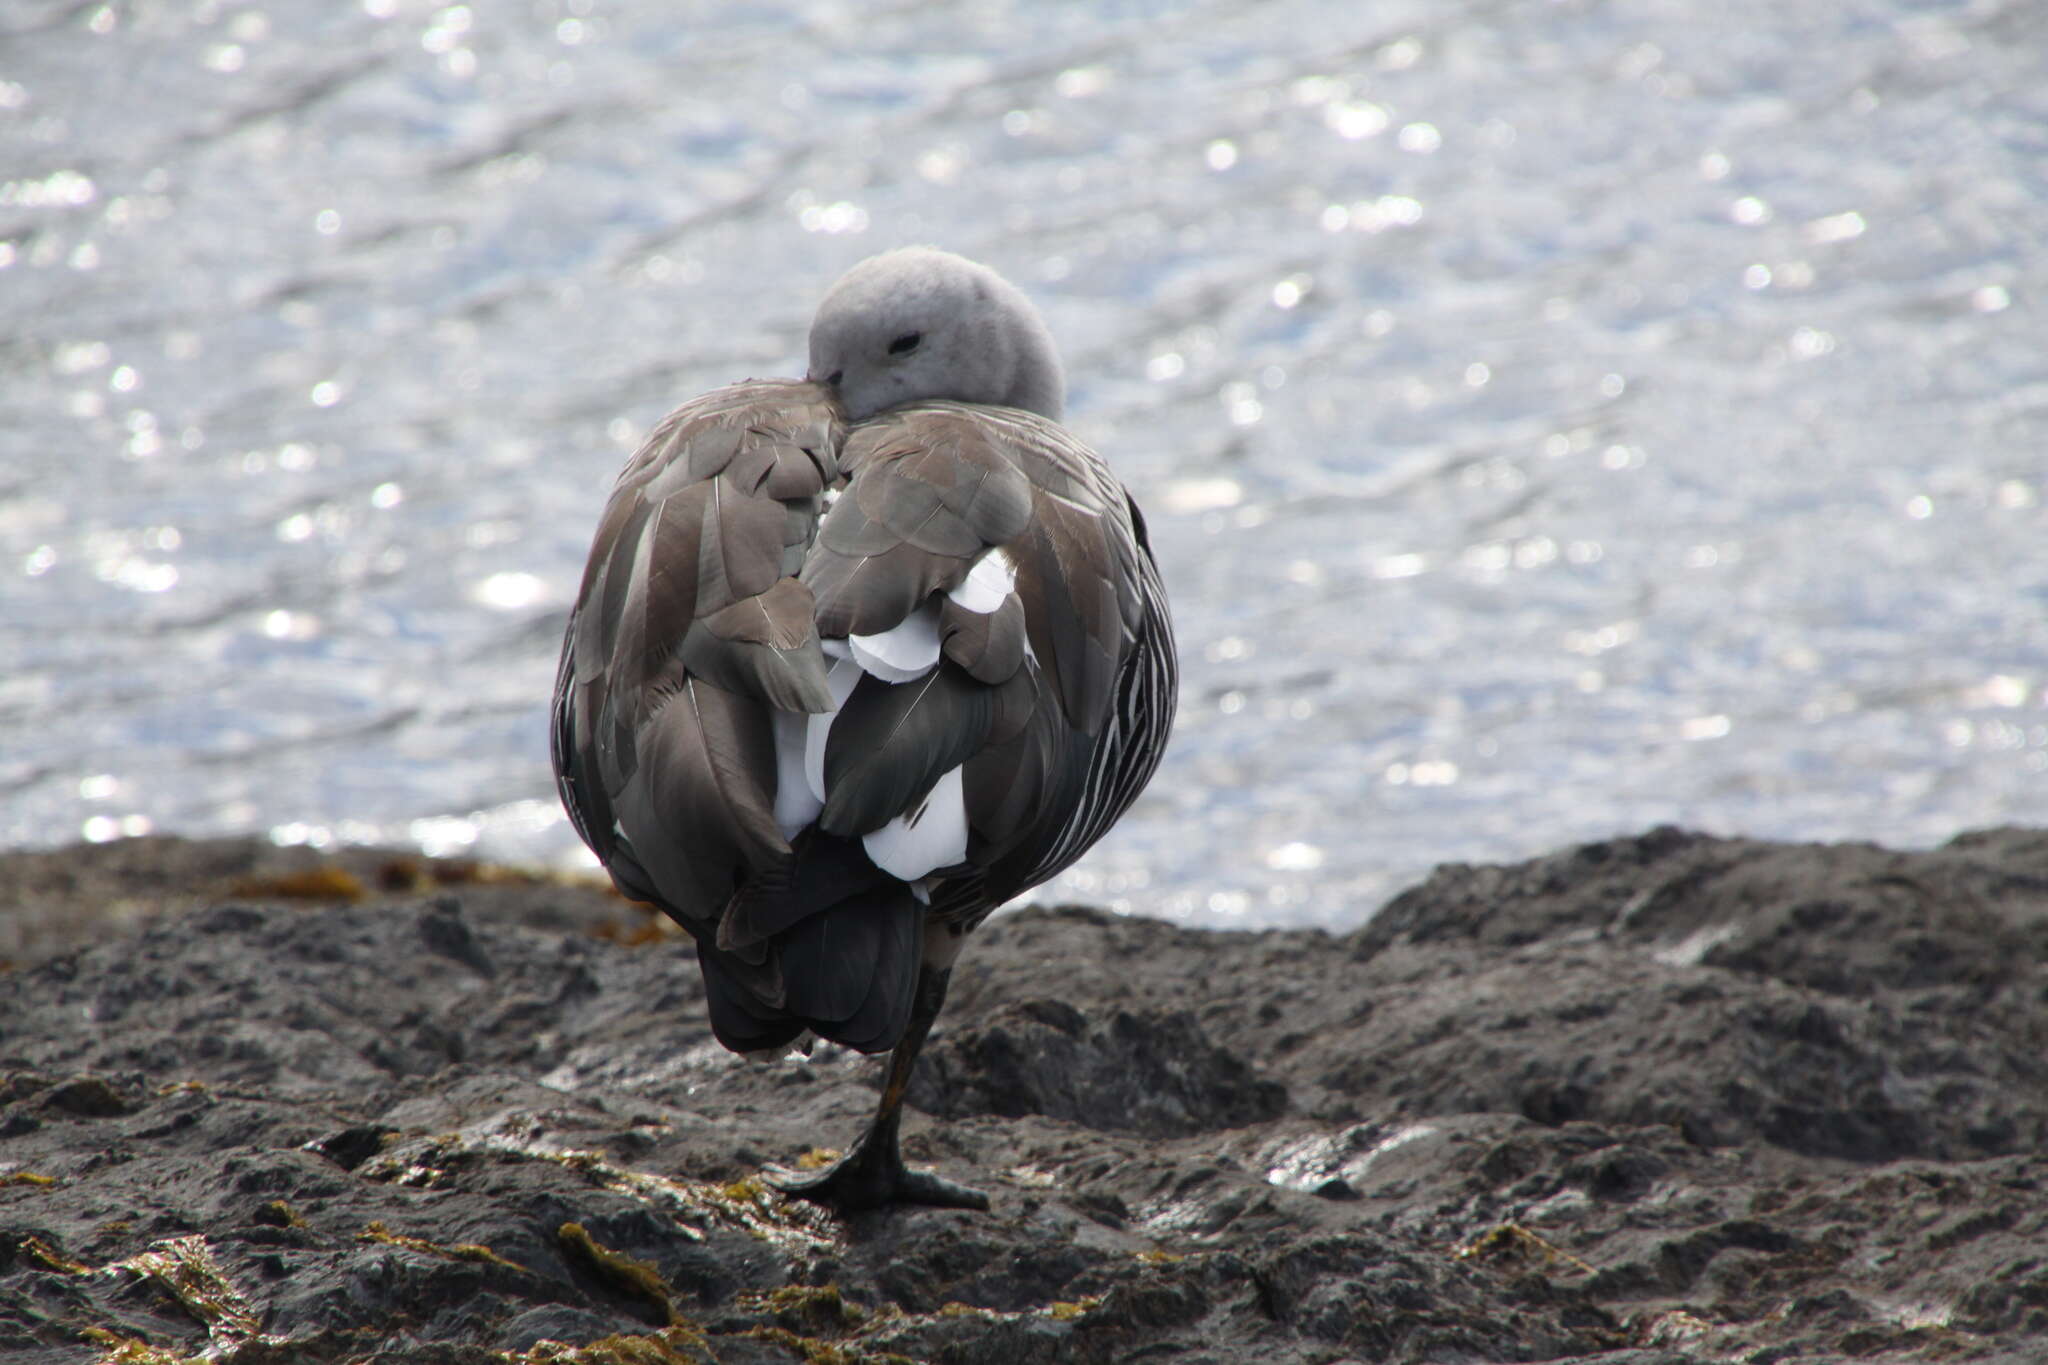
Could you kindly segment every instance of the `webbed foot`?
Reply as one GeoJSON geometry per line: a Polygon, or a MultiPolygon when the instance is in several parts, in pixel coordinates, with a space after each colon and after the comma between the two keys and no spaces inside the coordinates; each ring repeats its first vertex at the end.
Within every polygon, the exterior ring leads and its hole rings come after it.
{"type": "Polygon", "coordinates": [[[984,1192],[905,1165],[893,1144],[871,1144],[865,1139],[832,1166],[813,1174],[772,1172],[769,1182],[784,1193],[846,1213],[869,1210],[896,1203],[988,1211],[990,1197],[984,1192]]]}

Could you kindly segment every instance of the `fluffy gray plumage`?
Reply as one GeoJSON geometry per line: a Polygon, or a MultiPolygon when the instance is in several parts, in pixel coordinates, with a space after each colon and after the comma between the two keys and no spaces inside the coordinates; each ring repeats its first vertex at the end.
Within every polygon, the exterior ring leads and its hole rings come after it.
{"type": "Polygon", "coordinates": [[[864,1051],[894,1049],[883,1107],[853,1156],[796,1192],[854,1208],[902,1198],[974,1206],[981,1196],[903,1169],[894,1135],[903,1082],[938,1008],[960,939],[996,905],[1072,864],[1126,809],[1155,769],[1173,715],[1175,666],[1166,602],[1136,508],[1102,460],[1058,425],[1064,378],[1044,325],[1020,293],[984,266],[929,248],[906,248],[860,263],[828,292],[811,331],[811,379],[747,381],[692,400],[666,418],[622,472],[601,519],[566,638],[554,699],[552,750],[558,785],[573,822],[627,896],[660,906],[695,938],[714,1033],[734,1051],[775,1050],[811,1032],[864,1051]]]}
{"type": "Polygon", "coordinates": [[[823,298],[809,335],[809,379],[835,389],[850,421],[861,422],[886,407],[917,400],[939,399],[1022,408],[1058,422],[1064,409],[1064,374],[1050,335],[1029,299],[993,270],[965,258],[930,247],[906,247],[871,257],[848,271],[823,298]]]}

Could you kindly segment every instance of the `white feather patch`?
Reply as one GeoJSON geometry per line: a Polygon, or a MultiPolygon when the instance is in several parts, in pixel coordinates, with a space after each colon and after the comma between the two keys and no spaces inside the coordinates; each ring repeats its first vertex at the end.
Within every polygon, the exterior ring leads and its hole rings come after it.
{"type": "Polygon", "coordinates": [[[777,775],[773,817],[785,839],[793,838],[800,830],[814,821],[822,811],[823,801],[810,789],[805,770],[808,723],[807,714],[774,709],[772,719],[777,775]]]}
{"type": "Polygon", "coordinates": [[[867,672],[890,683],[909,682],[921,677],[937,664],[940,654],[937,607],[928,603],[914,611],[894,627],[878,634],[849,636],[848,641],[854,660],[867,672]]]}
{"type": "Polygon", "coordinates": [[[968,610],[983,614],[994,613],[1014,590],[1017,574],[1016,564],[1002,547],[996,547],[987,551],[976,560],[961,583],[947,593],[951,600],[968,610]]]}
{"type": "Polygon", "coordinates": [[[964,861],[967,847],[967,829],[961,767],[955,767],[941,776],[923,803],[908,814],[897,817],[862,839],[869,858],[885,872],[911,883],[938,868],[964,861]]]}
{"type": "Polygon", "coordinates": [[[862,675],[861,667],[851,659],[844,659],[834,663],[828,674],[828,686],[833,702],[832,710],[807,716],[803,752],[803,770],[806,784],[821,808],[826,798],[824,774],[825,753],[831,725],[862,675]]]}

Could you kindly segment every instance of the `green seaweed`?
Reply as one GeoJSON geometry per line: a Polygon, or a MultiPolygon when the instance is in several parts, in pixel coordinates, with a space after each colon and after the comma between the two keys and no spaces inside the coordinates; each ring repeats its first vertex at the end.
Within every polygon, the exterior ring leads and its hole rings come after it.
{"type": "Polygon", "coordinates": [[[303,1229],[308,1225],[298,1212],[284,1199],[270,1200],[259,1207],[255,1221],[268,1226],[303,1229]]]}
{"type": "Polygon", "coordinates": [[[206,1326],[217,1347],[235,1346],[261,1335],[261,1316],[227,1279],[203,1236],[192,1235],[161,1241],[114,1267],[145,1275],[196,1320],[206,1326]]]}
{"type": "Polygon", "coordinates": [[[188,1357],[175,1351],[153,1345],[144,1340],[98,1327],[86,1327],[80,1335],[101,1348],[102,1353],[94,1365],[207,1365],[200,1357],[188,1357]]]}
{"type": "Polygon", "coordinates": [[[580,1223],[566,1222],[557,1229],[557,1239],[571,1257],[627,1295],[644,1299],[661,1310],[667,1326],[680,1326],[685,1320],[675,1309],[667,1283],[652,1265],[600,1245],[580,1223]]]}
{"type": "Polygon", "coordinates": [[[865,1324],[871,1316],[868,1311],[846,1300],[835,1282],[824,1286],[793,1284],[766,1290],[745,1290],[735,1294],[734,1303],[742,1309],[764,1313],[775,1318],[780,1325],[814,1332],[855,1330],[865,1324]]]}
{"type": "Polygon", "coordinates": [[[32,1261],[46,1269],[65,1274],[80,1275],[91,1273],[91,1267],[63,1255],[36,1236],[28,1236],[19,1243],[19,1250],[32,1261]]]}
{"type": "Polygon", "coordinates": [[[553,1341],[541,1341],[525,1352],[500,1356],[511,1365],[705,1365],[715,1359],[703,1331],[694,1324],[684,1321],[645,1335],[613,1334],[576,1347],[553,1341]]]}
{"type": "MultiPolygon", "coordinates": [[[[498,1265],[525,1274],[531,1273],[527,1268],[500,1255],[487,1246],[479,1244],[456,1244],[444,1246],[419,1238],[392,1233],[382,1221],[372,1221],[356,1237],[359,1242],[387,1244],[447,1259],[498,1265]]],[[[304,1226],[302,1222],[292,1225],[304,1226]]]]}
{"type": "Polygon", "coordinates": [[[893,1353],[865,1351],[855,1345],[824,1341],[801,1335],[786,1328],[775,1326],[763,1326],[750,1329],[742,1334],[750,1338],[775,1344],[799,1356],[809,1365],[920,1365],[916,1360],[893,1353]]]}
{"type": "Polygon", "coordinates": [[[1499,1269],[1513,1269],[1533,1262],[1546,1267],[1560,1262],[1578,1272],[1589,1274],[1597,1273],[1593,1266],[1517,1223],[1507,1222],[1495,1226],[1455,1249],[1453,1254],[1458,1260],[1477,1261],[1499,1269]]]}

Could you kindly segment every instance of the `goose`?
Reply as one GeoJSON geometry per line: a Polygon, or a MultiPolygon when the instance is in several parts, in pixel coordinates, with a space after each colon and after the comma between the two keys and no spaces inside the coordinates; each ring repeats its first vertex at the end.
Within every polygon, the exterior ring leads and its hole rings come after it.
{"type": "Polygon", "coordinates": [[[1177,663],[1166,598],[1139,508],[1102,459],[1061,426],[1065,376],[1047,327],[1023,293],[989,267],[935,248],[904,247],[859,262],[827,291],[812,323],[805,379],[745,380],[687,402],[661,421],[621,471],[600,519],[563,645],[551,716],[551,762],[569,819],[625,896],[660,908],[693,938],[712,1031],[727,1050],[775,1058],[820,1038],[866,1053],[889,1052],[879,1106],[865,1131],[837,1162],[817,1174],[779,1173],[779,1189],[844,1213],[903,1203],[987,1210],[987,1194],[904,1164],[898,1141],[905,1091],[966,937],[994,908],[1070,866],[1125,812],[1157,769],[1176,707],[1177,663]]]}

